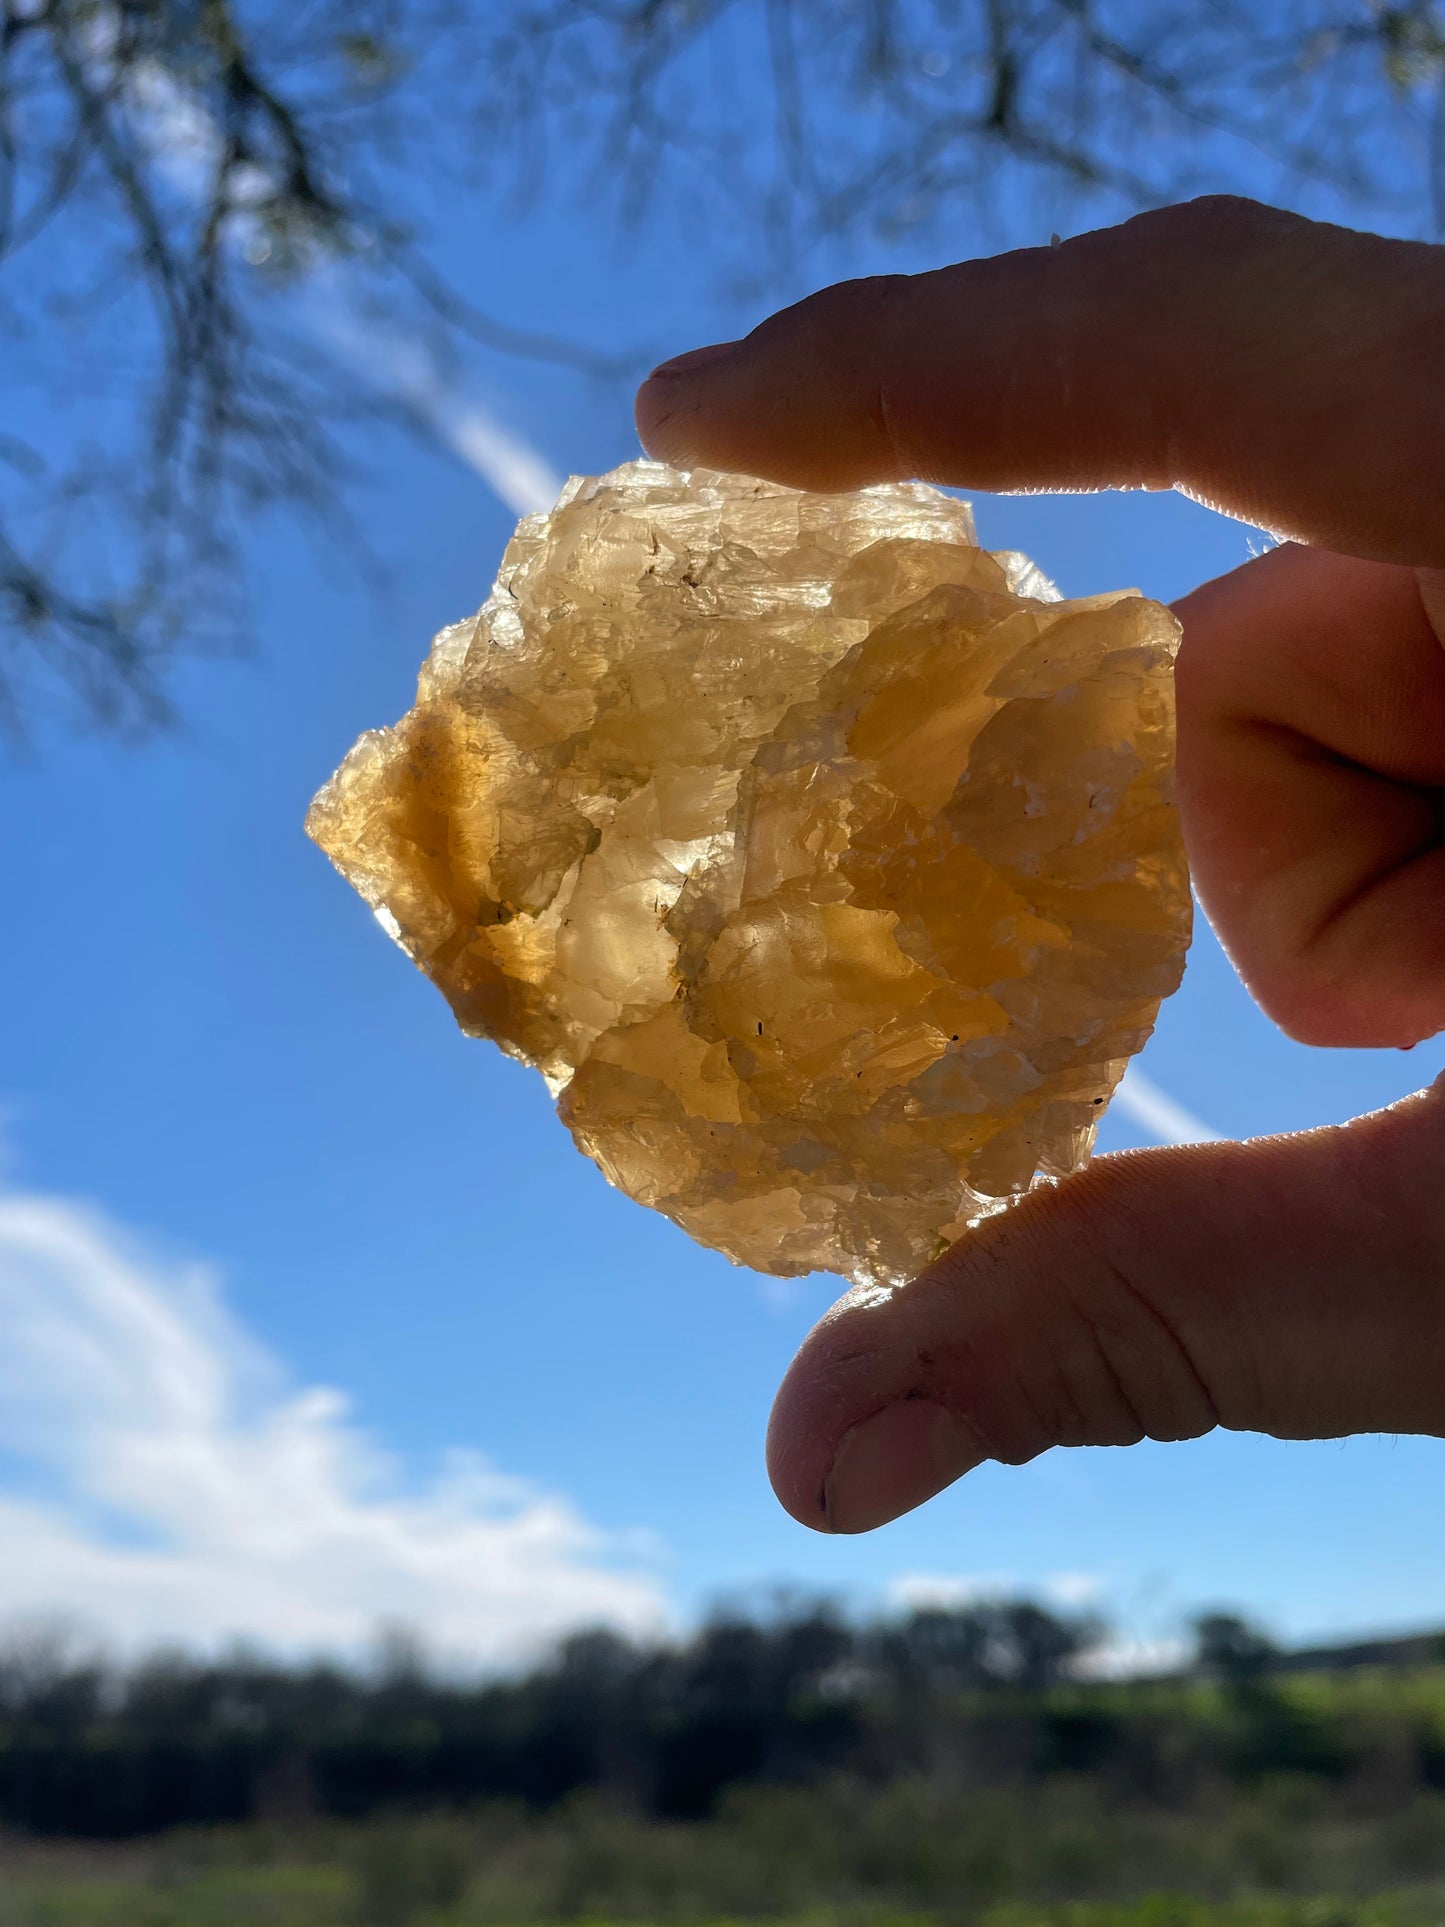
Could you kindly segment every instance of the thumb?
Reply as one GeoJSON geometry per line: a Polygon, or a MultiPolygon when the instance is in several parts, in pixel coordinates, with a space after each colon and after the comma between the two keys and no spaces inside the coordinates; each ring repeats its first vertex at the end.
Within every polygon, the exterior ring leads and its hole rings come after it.
{"type": "Polygon", "coordinates": [[[781,1385],[768,1434],[769,1473],[781,1502],[802,1523],[830,1532],[864,1532],[914,1507],[987,1458],[1018,1465],[1057,1445],[1119,1445],[1198,1436],[1217,1426],[1303,1439],[1372,1430],[1445,1435],[1445,1079],[1430,1090],[1349,1124],[1290,1137],[1106,1156],[979,1227],[913,1283],[891,1291],[863,1286],[845,1296],[809,1335],[781,1385]]]}

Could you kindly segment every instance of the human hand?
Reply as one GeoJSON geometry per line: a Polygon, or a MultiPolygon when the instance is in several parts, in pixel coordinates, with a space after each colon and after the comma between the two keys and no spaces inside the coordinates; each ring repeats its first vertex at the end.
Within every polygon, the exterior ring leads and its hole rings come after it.
{"type": "MultiPolygon", "coordinates": [[[[1287,538],[1285,545],[1184,597],[1177,677],[1179,805],[1196,886],[1214,927],[1256,1001],[1294,1038],[1315,1045],[1410,1045],[1445,1028],[1445,249],[1349,232],[1242,201],[1214,199],[1171,208],[1047,249],[831,287],[762,323],[746,340],[684,357],[651,376],[638,397],[638,429],[653,455],[832,490],[909,477],[990,490],[1173,487],[1287,538]]],[[[987,1458],[1020,1464],[1052,1446],[1193,1438],[1217,1425],[1301,1439],[1375,1430],[1445,1435],[1445,1079],[1388,1110],[1302,1135],[1108,1155],[979,1227],[902,1291],[847,1293],[807,1338],[778,1392],[767,1443],[774,1489],[795,1518],[825,1531],[865,1531],[912,1508],[987,1458]]]]}

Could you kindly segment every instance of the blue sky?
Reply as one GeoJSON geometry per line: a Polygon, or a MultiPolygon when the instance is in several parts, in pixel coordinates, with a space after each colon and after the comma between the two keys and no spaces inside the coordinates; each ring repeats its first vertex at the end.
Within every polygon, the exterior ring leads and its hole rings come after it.
{"type": "MultiPolygon", "coordinates": [[[[539,1079],[457,1032],[445,1007],[301,834],[306,802],[358,732],[405,710],[429,636],[482,601],[519,505],[551,475],[599,471],[635,454],[628,393],[540,367],[484,358],[441,373],[413,343],[341,328],[333,294],[312,301],[315,326],[379,385],[425,386],[437,447],[377,435],[357,509],[384,583],[274,516],[251,539],[260,646],[253,661],[189,664],[175,684],[183,726],[139,748],[57,731],[0,775],[7,824],[0,879],[11,920],[3,1022],[4,1171],[0,1192],[0,1620],[57,1612],[123,1644],[247,1635],[288,1650],[357,1649],[381,1623],[406,1621],[441,1649],[491,1661],[597,1617],[635,1628],[685,1623],[717,1598],[758,1597],[779,1585],[874,1605],[1006,1585],[1105,1606],[1138,1641],[1169,1639],[1193,1608],[1232,1601],[1290,1636],[1445,1620],[1445,1557],[1434,1525],[1445,1444],[1387,1438],[1307,1445],[1225,1435],[1184,1446],[1053,1453],[1021,1471],[987,1467],[920,1512],[864,1539],[827,1541],[787,1520],[766,1487],[760,1443],[773,1386],[833,1283],[766,1281],[736,1270],[608,1189],[556,1122],[539,1079]]],[[[442,236],[447,266],[507,318],[670,351],[739,331],[774,302],[730,303],[717,258],[665,229],[619,248],[583,206],[503,223],[492,207],[461,203],[442,236]]],[[[1438,1041],[1411,1054],[1311,1052],[1288,1043],[1254,1010],[1203,926],[1181,991],[1166,1008],[1142,1070],[1174,1102],[1226,1135],[1301,1128],[1399,1097],[1445,1066],[1438,1041]]],[[[984,543],[1025,549],[1071,594],[1134,584],[1164,599],[1247,559],[1261,538],[1178,497],[976,499],[984,543]]],[[[1107,1149],[1150,1139],[1138,1109],[1114,1108],[1100,1140],[1107,1149]]],[[[919,265],[864,251],[839,266],[919,265]]],[[[828,276],[810,262],[777,300],[828,276]]]]}

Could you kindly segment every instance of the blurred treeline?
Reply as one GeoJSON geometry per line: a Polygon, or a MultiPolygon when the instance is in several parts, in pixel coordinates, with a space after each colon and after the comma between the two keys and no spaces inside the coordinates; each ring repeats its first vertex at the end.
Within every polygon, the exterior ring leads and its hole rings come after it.
{"type": "Polygon", "coordinates": [[[243,1654],[208,1661],[169,1655],[122,1670],[33,1642],[0,1652],[0,1828],[31,1835],[119,1840],[201,1823],[352,1821],[376,1814],[488,1811],[525,1859],[527,1840],[546,1838],[551,1861],[629,1835],[628,1863],[666,1865],[688,1827],[687,1865],[714,1850],[737,1869],[787,1863],[807,1883],[892,1884],[918,1896],[961,1884],[991,1898],[1012,1892],[1012,1860],[1087,1869],[1189,1862],[1193,1878],[1245,1856],[1251,1827],[1304,1844],[1315,1826],[1377,1840],[1380,1875],[1425,1871],[1445,1833],[1445,1662],[1301,1672],[1242,1622],[1221,1616],[1200,1622],[1196,1649],[1171,1676],[1110,1682],[1086,1676],[1108,1650],[1102,1626],[1027,1602],[997,1602],[858,1625],[823,1607],[715,1619],[684,1643],[633,1644],[604,1631],[573,1638],[526,1674],[474,1681],[440,1675],[402,1644],[369,1670],[287,1665],[243,1654]]]}

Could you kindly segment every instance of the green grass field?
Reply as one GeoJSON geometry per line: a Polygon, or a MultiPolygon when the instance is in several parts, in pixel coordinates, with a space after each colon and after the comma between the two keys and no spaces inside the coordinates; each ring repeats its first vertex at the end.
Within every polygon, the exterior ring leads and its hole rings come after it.
{"type": "Polygon", "coordinates": [[[0,1927],[541,1927],[544,1922],[580,1927],[698,1927],[728,1921],[795,1927],[1445,1927],[1445,1827],[1439,1810],[1413,1814],[1413,1831],[1302,1811],[1276,1789],[1252,1817],[1229,1807],[1166,1840],[1081,1808],[1015,1814],[987,1799],[949,1830],[930,1808],[928,1836],[911,1827],[896,1802],[871,1818],[856,1812],[852,1858],[819,1849],[838,1821],[808,1831],[798,1801],[755,1793],[718,1820],[699,1826],[658,1826],[586,1802],[540,1822],[511,1810],[286,1828],[193,1829],[127,1845],[0,1841],[0,1927]],[[1406,1859],[1434,1863],[1434,1877],[1370,1886],[1368,1870],[1398,1859],[1404,1841],[1406,1859]]]}
{"type": "MultiPolygon", "coordinates": [[[[420,1881],[415,1870],[301,1855],[253,1864],[196,1865],[169,1846],[140,1853],[9,1851],[0,1857],[0,1927],[554,1927],[554,1923],[496,1912],[486,1881],[420,1881]]],[[[757,1927],[1141,1927],[1440,1927],[1445,1920],[1445,1884],[1350,1899],[1312,1895],[1254,1895],[1218,1902],[1169,1893],[1149,1894],[1129,1903],[1008,1904],[973,1912],[950,1910],[919,1912],[858,1902],[821,1907],[791,1915],[654,1916],[650,1927],[732,1927],[745,1921],[757,1927]]],[[[555,1927],[648,1927],[642,1917],[580,1913],[555,1921],[555,1927]]]]}

